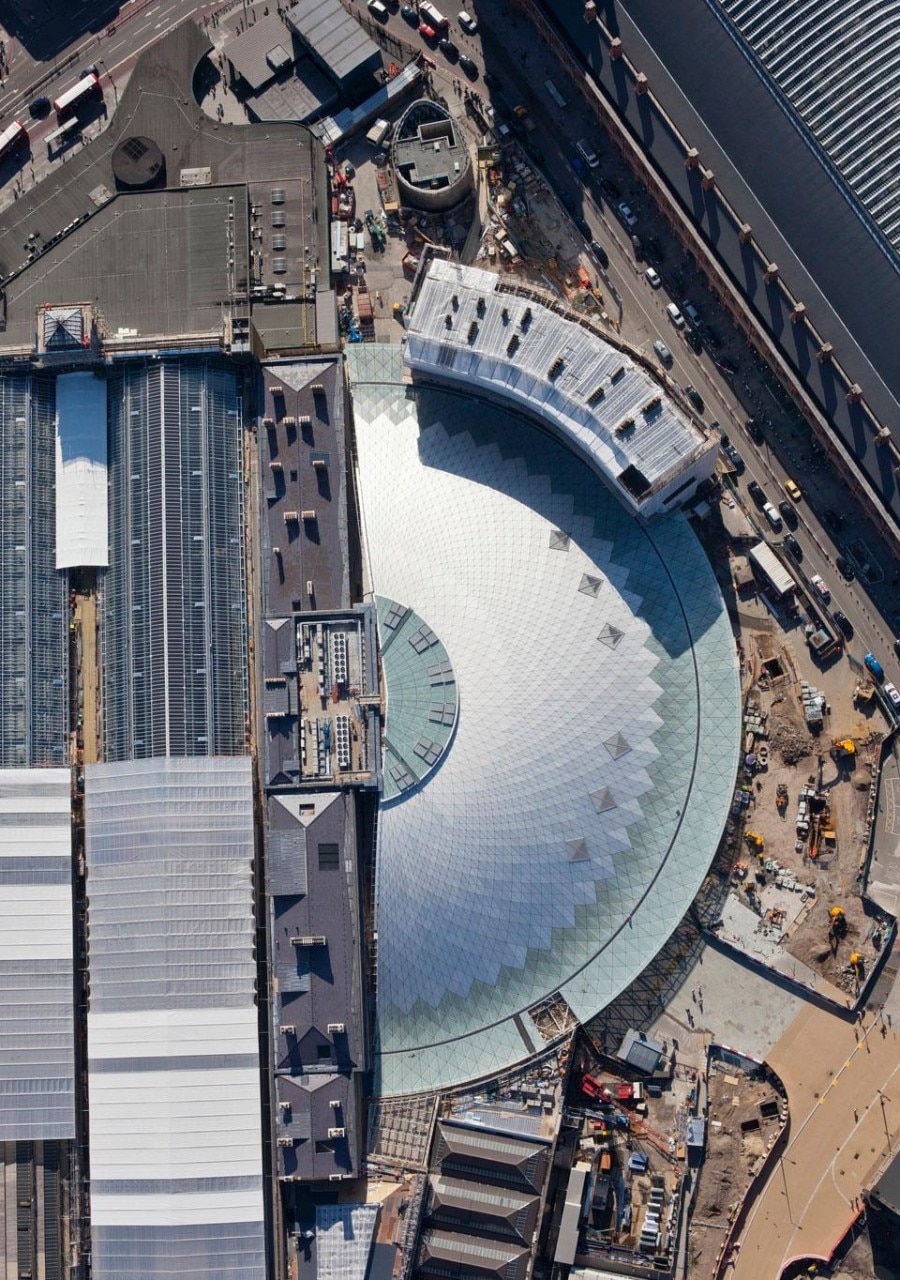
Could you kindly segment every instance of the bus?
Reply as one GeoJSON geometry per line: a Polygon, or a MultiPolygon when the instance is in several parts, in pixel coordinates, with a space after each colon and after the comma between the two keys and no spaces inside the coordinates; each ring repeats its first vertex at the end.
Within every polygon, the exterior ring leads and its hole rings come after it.
{"type": "Polygon", "coordinates": [[[98,91],[100,83],[98,74],[92,71],[87,74],[75,84],[53,101],[53,108],[59,117],[74,109],[83,101],[92,94],[98,91]]]}
{"type": "Polygon", "coordinates": [[[22,123],[16,120],[0,133],[0,161],[19,146],[25,143],[28,137],[27,131],[22,123]]]}

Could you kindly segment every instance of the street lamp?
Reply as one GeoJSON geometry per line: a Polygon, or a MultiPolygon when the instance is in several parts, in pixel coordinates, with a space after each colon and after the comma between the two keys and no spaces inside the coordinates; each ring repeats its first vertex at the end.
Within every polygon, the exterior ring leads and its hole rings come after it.
{"type": "Polygon", "coordinates": [[[889,1153],[892,1153],[892,1144],[891,1135],[887,1120],[885,1108],[885,1099],[890,1103],[891,1099],[886,1097],[879,1088],[876,1091],[878,1095],[888,1147],[889,1153]]]}

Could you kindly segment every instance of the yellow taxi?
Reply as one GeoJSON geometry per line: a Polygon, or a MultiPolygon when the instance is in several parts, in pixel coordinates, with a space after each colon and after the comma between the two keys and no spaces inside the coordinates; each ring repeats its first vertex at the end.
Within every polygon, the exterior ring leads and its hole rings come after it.
{"type": "Polygon", "coordinates": [[[787,479],[784,484],[784,488],[792,500],[796,502],[800,502],[802,495],[801,490],[794,480],[790,479],[787,479]]]}

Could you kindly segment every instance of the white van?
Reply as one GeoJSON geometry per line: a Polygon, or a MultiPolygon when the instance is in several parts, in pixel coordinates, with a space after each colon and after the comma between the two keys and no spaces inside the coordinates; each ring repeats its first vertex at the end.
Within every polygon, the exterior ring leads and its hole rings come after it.
{"type": "Polygon", "coordinates": [[[478,28],[476,19],[465,10],[461,10],[458,15],[458,22],[463,31],[470,35],[476,34],[478,28]]]}
{"type": "Polygon", "coordinates": [[[674,302],[667,305],[666,310],[668,316],[674,326],[679,329],[683,328],[685,323],[684,318],[678,307],[674,302]]]}
{"type": "Polygon", "coordinates": [[[764,514],[770,526],[775,532],[779,532],[782,528],[782,519],[775,505],[767,501],[763,508],[764,514]]]}
{"type": "Polygon", "coordinates": [[[596,169],[599,165],[599,159],[587,140],[581,139],[576,144],[576,149],[581,158],[590,169],[596,169]]]}
{"type": "Polygon", "coordinates": [[[379,0],[367,0],[367,8],[378,21],[384,22],[388,21],[389,13],[386,5],[379,0]]]}

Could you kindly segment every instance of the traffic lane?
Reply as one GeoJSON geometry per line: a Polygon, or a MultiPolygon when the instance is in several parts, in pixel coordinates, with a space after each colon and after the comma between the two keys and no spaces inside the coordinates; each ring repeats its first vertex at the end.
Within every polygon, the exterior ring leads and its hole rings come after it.
{"type": "MultiPolygon", "coordinates": [[[[798,520],[798,529],[794,532],[804,552],[802,567],[808,578],[813,573],[820,573],[833,594],[832,607],[842,608],[854,626],[854,635],[847,645],[860,661],[865,652],[875,652],[892,682],[900,682],[900,666],[893,648],[893,639],[878,609],[858,577],[851,582],[845,580],[836,567],[838,553],[829,532],[806,500],[792,504],[798,520]]],[[[739,479],[745,488],[751,478],[761,485],[768,500],[777,503],[786,499],[785,481],[799,475],[802,489],[803,473],[777,456],[766,437],[761,445],[755,445],[741,421],[742,439],[735,440],[745,464],[745,472],[739,479]]]]}

